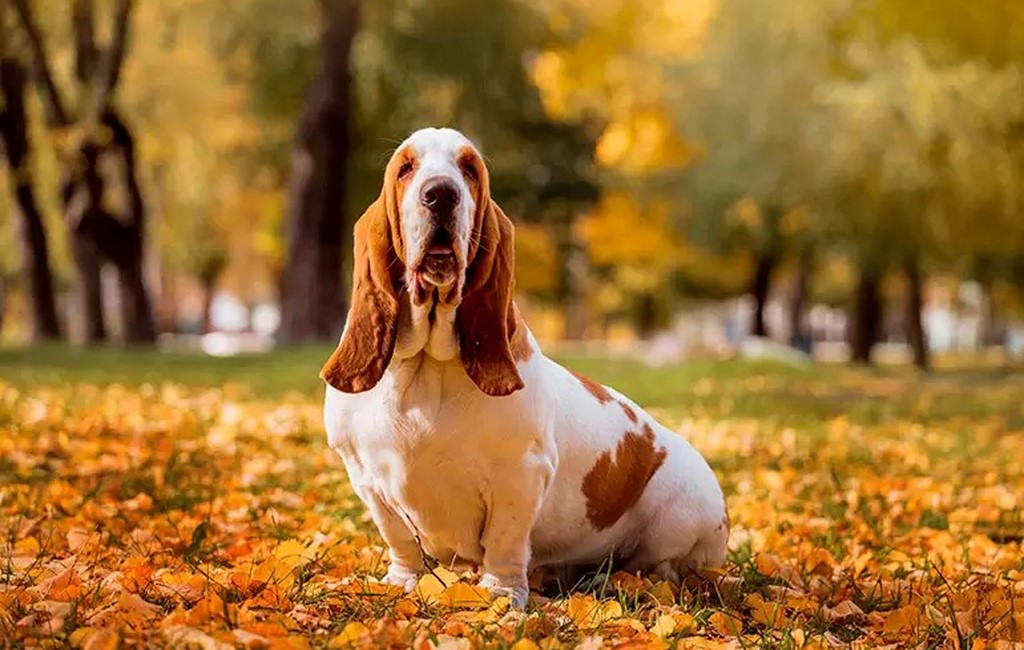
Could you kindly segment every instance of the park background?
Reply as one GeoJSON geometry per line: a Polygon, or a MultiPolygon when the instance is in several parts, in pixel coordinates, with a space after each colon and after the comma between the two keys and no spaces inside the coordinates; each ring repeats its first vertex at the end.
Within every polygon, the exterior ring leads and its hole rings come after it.
{"type": "Polygon", "coordinates": [[[837,0],[775,4],[738,0],[606,2],[543,1],[329,2],[36,2],[9,0],[3,4],[6,163],[0,173],[0,284],[4,340],[58,339],[198,346],[203,333],[233,333],[208,339],[204,348],[219,353],[337,338],[346,312],[352,223],[379,191],[383,162],[401,139],[423,125],[455,125],[478,143],[493,169],[494,194],[517,223],[517,288],[533,327],[544,341],[647,341],[647,357],[682,357],[696,351],[736,351],[749,335],[773,337],[807,351],[813,339],[828,357],[868,360],[875,342],[925,367],[929,350],[1024,349],[1021,290],[1024,285],[1024,104],[1022,10],[1012,1],[922,4],[908,0],[837,0]]]}
{"type": "Polygon", "coordinates": [[[1024,641],[1024,372],[1024,4],[1012,0],[237,0],[0,0],[0,647],[331,647],[700,648],[905,647],[1014,648],[1024,641]],[[537,337],[557,360],[629,395],[704,453],[723,484],[732,524],[729,562],[708,586],[674,587],[615,573],[599,589],[536,593],[526,614],[510,611],[450,573],[427,577],[410,596],[380,586],[385,550],[324,440],[318,370],[340,334],[347,307],[352,224],[378,192],[387,156],[407,134],[424,125],[456,126],[479,144],[491,168],[492,193],[516,223],[517,299],[537,337]]]}

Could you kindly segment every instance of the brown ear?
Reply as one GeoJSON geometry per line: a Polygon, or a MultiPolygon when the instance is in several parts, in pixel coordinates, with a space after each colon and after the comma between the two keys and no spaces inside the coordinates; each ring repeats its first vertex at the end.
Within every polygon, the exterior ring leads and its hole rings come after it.
{"type": "Polygon", "coordinates": [[[389,222],[387,217],[386,192],[371,205],[355,225],[354,241],[353,292],[346,327],[338,346],[321,370],[320,377],[337,390],[348,393],[357,393],[369,390],[379,382],[392,358],[395,345],[398,314],[398,301],[392,278],[396,266],[389,233],[389,222]]]}
{"type": "Polygon", "coordinates": [[[524,383],[518,372],[510,347],[510,340],[515,321],[513,306],[514,279],[513,224],[493,200],[488,198],[479,225],[479,238],[474,257],[467,270],[466,286],[457,313],[457,321],[461,360],[470,379],[485,393],[491,396],[506,396],[524,387],[524,383]]]}

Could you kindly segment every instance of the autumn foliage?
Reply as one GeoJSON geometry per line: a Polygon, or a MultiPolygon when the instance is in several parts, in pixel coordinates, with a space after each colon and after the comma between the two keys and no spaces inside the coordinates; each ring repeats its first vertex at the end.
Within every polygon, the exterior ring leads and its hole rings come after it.
{"type": "Polygon", "coordinates": [[[6,645],[33,647],[403,647],[624,648],[809,647],[1011,647],[1024,641],[1024,576],[1021,509],[1024,486],[1024,434],[1020,379],[957,381],[833,371],[801,380],[754,374],[728,384],[709,379],[676,387],[688,411],[653,409],[706,454],[725,487],[732,523],[730,559],[724,570],[678,588],[625,573],[602,575],[575,590],[535,592],[525,613],[473,587],[472,579],[439,567],[409,595],[380,583],[386,550],[349,487],[341,463],[324,443],[319,400],[303,396],[261,400],[243,389],[186,387],[182,385],[22,387],[0,384],[0,633],[6,645]],[[751,417],[758,405],[764,398],[784,406],[776,415],[751,417]],[[815,415],[835,403],[850,416],[815,415]],[[800,402],[804,410],[785,413],[786,404],[800,402]]]}

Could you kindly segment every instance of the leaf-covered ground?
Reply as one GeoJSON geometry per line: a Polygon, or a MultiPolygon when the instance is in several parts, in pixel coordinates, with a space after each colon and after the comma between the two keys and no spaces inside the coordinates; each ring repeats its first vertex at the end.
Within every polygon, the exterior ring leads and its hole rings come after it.
{"type": "Polygon", "coordinates": [[[730,561],[722,574],[683,590],[618,573],[589,593],[534,595],[526,613],[508,610],[506,601],[490,602],[463,577],[439,570],[409,596],[377,583],[386,566],[380,541],[347,484],[342,464],[324,444],[314,352],[266,360],[285,389],[287,373],[303,378],[298,393],[285,393],[242,361],[198,361],[192,357],[95,355],[83,361],[43,351],[41,363],[27,366],[25,353],[0,353],[0,637],[5,645],[36,647],[410,647],[619,648],[716,647],[1015,647],[1024,634],[1024,376],[995,371],[917,376],[905,371],[802,370],[759,364],[700,364],[648,371],[624,362],[578,359],[570,363],[636,397],[705,453],[725,487],[733,527],[730,561]],[[172,379],[175,383],[153,383],[153,367],[172,379]]]}

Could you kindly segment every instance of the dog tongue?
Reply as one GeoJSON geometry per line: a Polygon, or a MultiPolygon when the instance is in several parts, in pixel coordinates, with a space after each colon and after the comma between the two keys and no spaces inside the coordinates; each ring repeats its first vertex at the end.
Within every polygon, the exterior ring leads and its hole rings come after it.
{"type": "Polygon", "coordinates": [[[436,230],[431,239],[427,252],[428,255],[440,255],[453,253],[452,240],[450,233],[446,228],[441,227],[436,230]]]}

